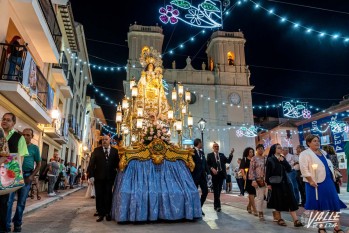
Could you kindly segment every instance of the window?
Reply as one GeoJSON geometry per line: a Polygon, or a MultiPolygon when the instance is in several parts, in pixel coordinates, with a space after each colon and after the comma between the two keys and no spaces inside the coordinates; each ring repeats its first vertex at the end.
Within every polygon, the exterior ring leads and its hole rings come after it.
{"type": "Polygon", "coordinates": [[[213,71],[214,67],[214,62],[212,58],[210,58],[209,69],[211,71],[213,71]]]}
{"type": "Polygon", "coordinates": [[[227,53],[228,65],[235,65],[235,54],[233,52],[230,51],[227,53]]]}

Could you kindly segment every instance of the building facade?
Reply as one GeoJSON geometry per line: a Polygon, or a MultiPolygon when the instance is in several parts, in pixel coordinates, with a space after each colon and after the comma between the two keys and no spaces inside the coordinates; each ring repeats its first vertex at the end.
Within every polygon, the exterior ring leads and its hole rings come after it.
{"type": "Polygon", "coordinates": [[[306,147],[305,139],[308,134],[314,134],[319,136],[321,141],[321,145],[332,145],[336,152],[338,158],[339,164],[339,169],[341,170],[345,183],[347,180],[347,173],[349,153],[349,100],[347,95],[339,104],[313,115],[310,119],[305,119],[297,122],[300,143],[306,147]]]}
{"type": "Polygon", "coordinates": [[[84,128],[86,108],[86,87],[92,80],[89,66],[79,61],[82,59],[88,63],[87,49],[84,35],[83,26],[74,21],[72,11],[68,1],[50,0],[16,1],[4,0],[0,2],[0,49],[1,53],[0,60],[0,113],[1,117],[5,112],[13,112],[18,118],[15,128],[20,131],[30,126],[34,131],[34,143],[38,145],[41,150],[43,169],[56,150],[66,162],[81,164],[83,156],[83,133],[83,129],[90,130],[89,126],[84,128]]]}
{"type": "Polygon", "coordinates": [[[300,145],[299,140],[299,136],[297,131],[297,127],[294,120],[292,121],[288,119],[283,118],[263,117],[260,118],[255,119],[255,125],[259,125],[258,126],[260,130],[256,138],[256,144],[263,144],[265,149],[265,153],[268,154],[271,146],[277,143],[284,147],[288,147],[291,154],[296,154],[296,146],[300,145]]]}
{"type": "MultiPolygon", "coordinates": [[[[190,56],[186,60],[187,66],[183,69],[177,69],[174,62],[171,69],[165,68],[163,74],[165,79],[169,85],[169,90],[172,90],[175,81],[183,84],[185,89],[189,89],[191,93],[191,102],[189,108],[196,124],[202,117],[207,123],[203,135],[205,152],[210,152],[214,141],[220,143],[222,153],[229,154],[232,147],[234,147],[237,156],[241,157],[244,148],[248,146],[255,146],[254,138],[250,137],[238,137],[236,132],[240,127],[253,124],[252,100],[251,91],[254,87],[250,85],[250,72],[246,64],[245,57],[244,45],[246,41],[242,32],[228,32],[218,31],[213,33],[207,46],[206,52],[207,56],[207,65],[204,63],[200,69],[196,69],[192,66],[190,56]]],[[[154,47],[161,55],[164,36],[160,27],[156,26],[144,26],[135,24],[130,26],[128,36],[129,57],[127,67],[127,77],[124,83],[124,90],[127,95],[130,93],[129,82],[134,76],[138,81],[141,75],[142,67],[139,62],[140,54],[143,46],[154,47]]],[[[194,125],[193,132],[193,138],[201,138],[201,131],[194,125]]]]}

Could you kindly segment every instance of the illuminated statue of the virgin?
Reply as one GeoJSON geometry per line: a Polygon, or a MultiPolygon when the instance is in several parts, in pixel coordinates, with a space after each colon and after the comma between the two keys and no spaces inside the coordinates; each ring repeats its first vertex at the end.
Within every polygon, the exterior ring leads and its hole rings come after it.
{"type": "Polygon", "coordinates": [[[149,117],[154,116],[160,120],[167,120],[167,113],[169,109],[169,105],[165,93],[162,80],[163,76],[162,71],[162,62],[160,54],[156,50],[151,47],[143,47],[140,59],[140,63],[146,70],[142,71],[140,79],[138,83],[138,96],[136,102],[136,106],[144,108],[144,115],[146,119],[149,117]]]}

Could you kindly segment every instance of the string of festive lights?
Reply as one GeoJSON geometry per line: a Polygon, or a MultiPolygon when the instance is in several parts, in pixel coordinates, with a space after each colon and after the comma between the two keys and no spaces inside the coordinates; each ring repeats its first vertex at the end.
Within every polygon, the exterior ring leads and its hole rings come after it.
{"type": "MultiPolygon", "coordinates": [[[[232,108],[235,108],[240,109],[240,108],[256,110],[278,110],[283,108],[283,103],[278,103],[262,105],[242,105],[244,104],[235,105],[228,102],[228,100],[216,99],[215,99],[196,91],[192,92],[197,95],[201,100],[204,100],[209,102],[213,102],[216,104],[220,104],[224,106],[228,106],[232,108]]],[[[105,100],[111,106],[115,106],[116,108],[118,104],[113,100],[114,99],[110,97],[104,92],[100,90],[103,88],[97,88],[94,84],[90,83],[89,85],[93,88],[94,92],[105,100]]],[[[330,110],[321,108],[312,105],[308,105],[307,108],[308,110],[325,113],[332,115],[334,111],[330,110]]],[[[295,104],[300,104],[304,103],[298,100],[290,100],[288,101],[283,101],[291,104],[293,103],[295,104]]],[[[341,112],[340,116],[344,117],[346,114],[341,112]]],[[[311,116],[312,115],[307,115],[309,116],[303,118],[310,118],[311,116]]],[[[290,117],[293,118],[300,118],[298,117],[290,117]]],[[[164,84],[168,86],[167,82],[164,84]]],[[[306,112],[306,114],[311,114],[308,112],[306,112]]],[[[347,116],[349,116],[349,112],[348,111],[347,116]]],[[[334,114],[338,115],[338,112],[334,114]]]]}
{"type": "Polygon", "coordinates": [[[342,40],[345,44],[349,44],[349,36],[345,36],[344,37],[342,33],[336,33],[330,34],[332,33],[327,33],[325,30],[315,29],[311,26],[303,26],[306,24],[301,24],[300,21],[294,21],[289,19],[285,16],[280,15],[275,12],[275,8],[272,8],[268,9],[259,3],[254,2],[256,1],[250,0],[239,0],[236,4],[241,5],[246,2],[251,2],[254,7],[255,11],[260,9],[265,11],[268,15],[273,16],[279,19],[280,23],[288,23],[295,29],[303,29],[304,31],[307,35],[314,34],[321,38],[324,37],[330,38],[334,40],[342,40]]]}
{"type": "MultiPolygon", "coordinates": [[[[77,56],[76,53],[72,52],[68,47],[67,51],[69,55],[70,53],[71,59],[75,60],[75,65],[78,66],[85,65],[89,66],[89,67],[99,71],[108,71],[112,72],[123,71],[127,70],[127,66],[126,65],[122,66],[123,65],[116,66],[100,65],[89,62],[77,56]]],[[[175,51],[179,49],[184,49],[185,45],[191,42],[195,42],[195,39],[200,35],[205,35],[207,30],[203,29],[194,35],[189,37],[188,39],[182,42],[176,46],[169,50],[164,52],[161,56],[165,56],[167,54],[173,55],[175,51]]],[[[133,64],[132,67],[135,68],[135,64],[133,64]]]]}
{"type": "MultiPolygon", "coordinates": [[[[269,130],[262,127],[256,125],[244,124],[234,126],[215,128],[207,128],[203,131],[210,132],[224,132],[228,131],[235,130],[236,136],[239,137],[256,137],[261,131],[279,135],[297,135],[309,133],[323,133],[329,130],[334,133],[344,133],[342,132],[349,133],[349,125],[343,122],[338,122],[332,119],[330,122],[324,123],[320,125],[326,129],[321,131],[316,124],[316,121],[313,122],[313,127],[310,129],[300,131],[296,130],[289,130],[289,132],[286,132],[286,129],[284,129],[277,127],[273,130],[269,130]]],[[[103,125],[105,131],[112,134],[116,135],[116,128],[107,125],[103,125]]],[[[200,131],[200,129],[194,126],[193,131],[200,131]]]]}

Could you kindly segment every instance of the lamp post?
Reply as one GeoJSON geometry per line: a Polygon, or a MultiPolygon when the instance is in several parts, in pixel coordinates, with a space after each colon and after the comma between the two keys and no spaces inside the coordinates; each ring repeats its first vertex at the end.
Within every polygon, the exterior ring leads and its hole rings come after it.
{"type": "Polygon", "coordinates": [[[205,129],[206,124],[207,122],[202,118],[201,118],[198,123],[198,128],[199,128],[201,132],[202,146],[203,152],[204,150],[204,146],[203,133],[205,129]]]}

